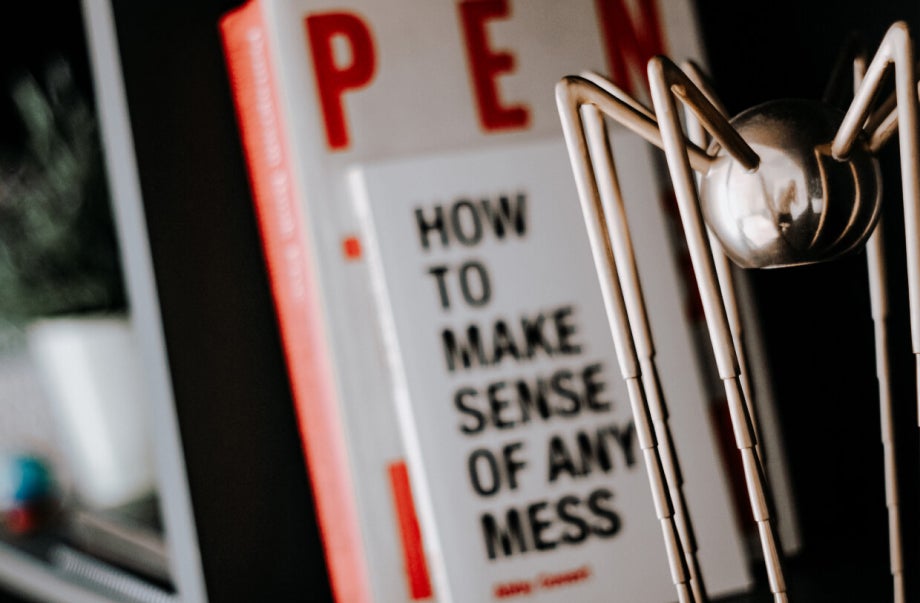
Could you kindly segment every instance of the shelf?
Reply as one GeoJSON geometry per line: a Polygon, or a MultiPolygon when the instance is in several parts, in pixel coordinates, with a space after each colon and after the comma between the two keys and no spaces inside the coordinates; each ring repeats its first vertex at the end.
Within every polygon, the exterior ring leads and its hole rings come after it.
{"type": "Polygon", "coordinates": [[[129,600],[150,603],[174,603],[178,598],[130,574],[52,540],[28,542],[29,552],[8,542],[0,541],[0,583],[12,591],[28,599],[50,603],[115,603],[129,600]]]}

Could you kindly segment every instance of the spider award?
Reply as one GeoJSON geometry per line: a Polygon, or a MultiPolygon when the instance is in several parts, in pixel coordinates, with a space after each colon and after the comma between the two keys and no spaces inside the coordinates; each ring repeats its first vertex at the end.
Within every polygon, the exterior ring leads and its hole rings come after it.
{"type": "Polygon", "coordinates": [[[896,601],[904,601],[902,550],[898,537],[898,506],[884,316],[887,312],[879,212],[881,183],[875,155],[898,131],[905,222],[912,344],[915,357],[920,353],[920,192],[916,82],[913,45],[905,23],[891,25],[870,64],[857,48],[847,47],[841,62],[853,66],[855,95],[846,113],[818,101],[778,100],[755,106],[730,119],[695,64],[680,67],[661,55],[648,61],[653,108],[648,108],[600,76],[590,73],[563,78],[556,86],[557,102],[607,315],[623,379],[627,382],[636,427],[680,602],[707,601],[691,522],[684,499],[678,457],[672,444],[667,410],[658,381],[654,347],[613,158],[605,115],[664,150],[720,376],[730,410],[735,441],[741,455],[751,510],[757,523],[771,592],[776,602],[789,601],[782,559],[745,367],[738,315],[727,257],[743,268],[776,268],[830,261],[866,245],[876,338],[891,546],[891,567],[896,601]],[[876,103],[885,74],[894,70],[895,92],[886,102],[876,103]],[[678,100],[686,110],[686,133],[678,112],[678,100]]]}

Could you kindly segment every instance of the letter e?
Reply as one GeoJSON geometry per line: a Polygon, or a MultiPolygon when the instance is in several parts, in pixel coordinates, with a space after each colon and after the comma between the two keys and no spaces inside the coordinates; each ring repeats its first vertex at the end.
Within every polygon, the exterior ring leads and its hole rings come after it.
{"type": "Polygon", "coordinates": [[[459,6],[468,59],[475,91],[481,125],[487,131],[496,131],[525,128],[528,124],[530,115],[527,106],[519,104],[503,107],[499,98],[495,79],[498,74],[514,71],[514,55],[506,51],[495,51],[490,47],[485,25],[490,19],[507,17],[509,13],[508,0],[463,0],[459,6]]]}

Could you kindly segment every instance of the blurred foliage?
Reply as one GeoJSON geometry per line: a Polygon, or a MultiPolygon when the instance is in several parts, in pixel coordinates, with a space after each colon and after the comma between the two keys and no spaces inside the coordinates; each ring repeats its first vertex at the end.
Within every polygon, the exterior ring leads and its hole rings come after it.
{"type": "Polygon", "coordinates": [[[21,73],[11,78],[6,89],[7,101],[19,131],[9,128],[0,137],[0,322],[21,323],[37,317],[79,313],[121,311],[126,306],[117,244],[109,204],[101,146],[93,107],[76,85],[71,67],[64,59],[54,58],[39,74],[21,73]]]}

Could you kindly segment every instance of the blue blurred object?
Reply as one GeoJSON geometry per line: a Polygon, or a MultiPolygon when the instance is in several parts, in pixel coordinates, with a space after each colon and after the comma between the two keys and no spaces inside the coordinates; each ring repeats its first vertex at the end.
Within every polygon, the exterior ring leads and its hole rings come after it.
{"type": "Polygon", "coordinates": [[[45,498],[51,495],[51,477],[49,469],[43,461],[36,457],[30,456],[24,456],[15,459],[18,471],[19,482],[15,495],[16,500],[23,502],[45,498]]]}
{"type": "Polygon", "coordinates": [[[50,515],[55,497],[52,474],[46,462],[37,456],[29,454],[11,454],[0,457],[0,520],[4,529],[12,534],[21,535],[34,531],[43,525],[50,515]]]}

